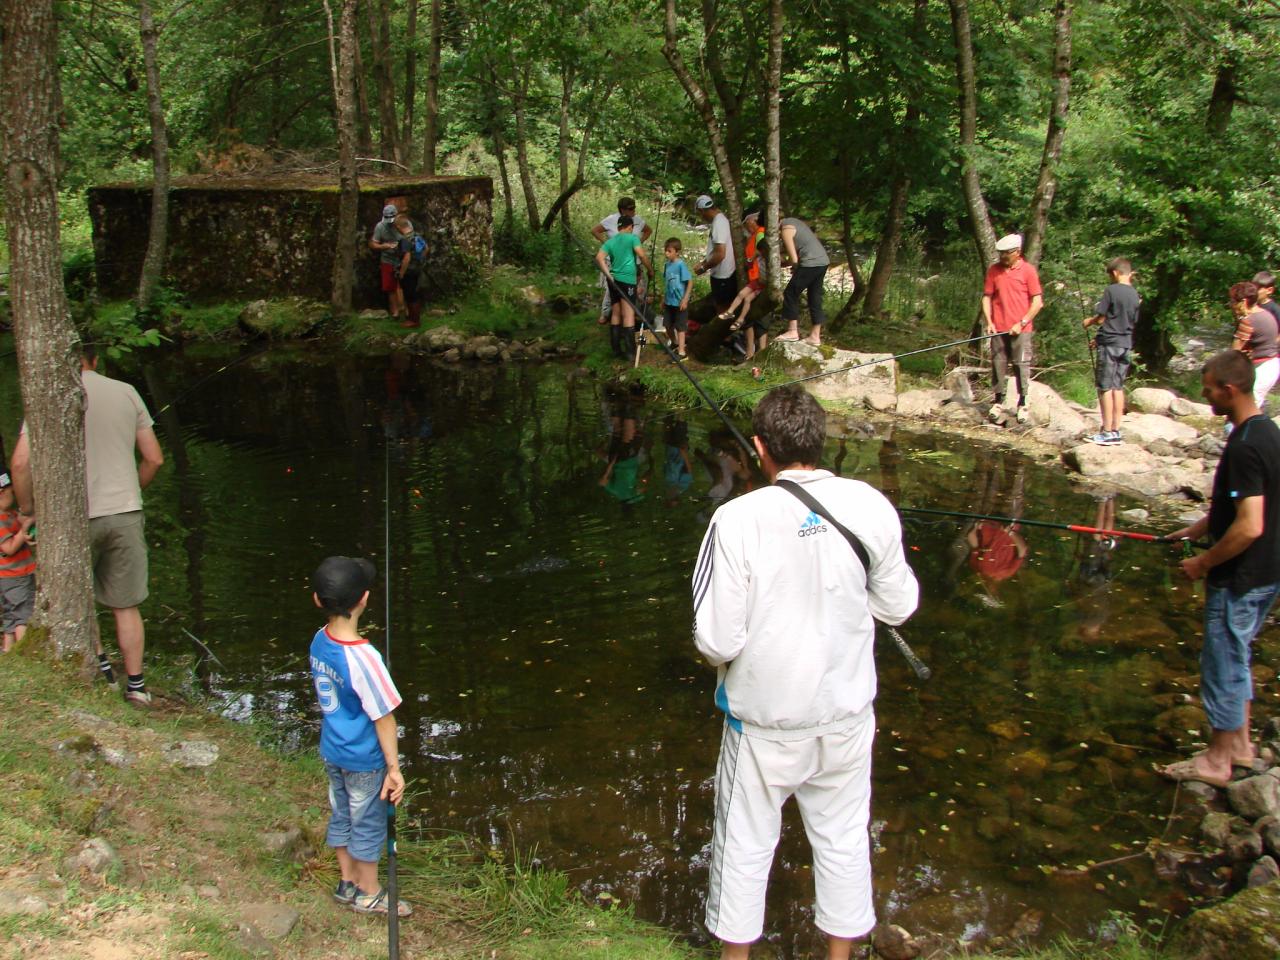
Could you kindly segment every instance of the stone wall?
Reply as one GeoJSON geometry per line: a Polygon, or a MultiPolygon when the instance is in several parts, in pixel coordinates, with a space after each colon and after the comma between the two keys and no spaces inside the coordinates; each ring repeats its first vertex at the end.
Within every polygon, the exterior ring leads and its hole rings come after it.
{"type": "MultiPolygon", "coordinates": [[[[170,198],[167,282],[194,301],[274,297],[295,295],[328,301],[339,199],[337,184],[326,178],[275,178],[189,177],[176,180],[170,198]]],[[[385,305],[378,284],[377,256],[366,243],[385,203],[394,201],[424,232],[432,246],[426,291],[428,301],[463,286],[476,275],[476,266],[491,262],[493,181],[486,177],[363,178],[358,217],[359,230],[353,299],[355,308],[385,305]]],[[[98,283],[103,296],[112,298],[133,296],[146,247],[150,209],[150,184],[110,184],[89,189],[89,199],[98,283]]]]}

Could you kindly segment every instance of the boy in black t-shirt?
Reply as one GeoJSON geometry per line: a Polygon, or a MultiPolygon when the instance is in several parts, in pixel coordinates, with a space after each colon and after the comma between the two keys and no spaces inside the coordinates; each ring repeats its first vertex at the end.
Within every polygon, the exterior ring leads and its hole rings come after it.
{"type": "Polygon", "coordinates": [[[1182,572],[1191,580],[1207,577],[1204,642],[1201,654],[1201,697],[1213,731],[1208,749],[1187,760],[1165,766],[1158,772],[1175,781],[1193,780],[1224,788],[1230,780],[1233,766],[1251,766],[1256,754],[1249,735],[1250,705],[1253,696],[1249,649],[1280,589],[1280,427],[1260,412],[1253,396],[1254,366],[1242,352],[1228,349],[1207,361],[1202,374],[1203,395],[1217,415],[1227,415],[1233,427],[1215,475],[1209,515],[1169,536],[1172,540],[1197,539],[1209,533],[1214,543],[1205,553],[1181,561],[1182,572]]]}
{"type": "Polygon", "coordinates": [[[1280,327],[1280,304],[1274,300],[1276,282],[1273,274],[1269,271],[1264,270],[1256,273],[1252,281],[1258,288],[1257,306],[1269,312],[1276,320],[1280,327]]]}
{"type": "Polygon", "coordinates": [[[1095,310],[1095,315],[1084,319],[1082,324],[1086,330],[1093,325],[1102,325],[1092,348],[1096,350],[1095,377],[1100,401],[1101,431],[1088,439],[1095,443],[1105,445],[1121,444],[1120,421],[1124,411],[1124,382],[1129,368],[1133,334],[1138,319],[1140,299],[1132,284],[1132,266],[1126,258],[1115,258],[1106,266],[1111,280],[1095,310]]]}
{"type": "Polygon", "coordinates": [[[427,249],[425,239],[416,232],[410,218],[402,214],[396,217],[395,227],[401,236],[395,253],[398,259],[397,273],[408,316],[400,326],[407,328],[419,328],[422,308],[422,292],[420,287],[427,249]]]}

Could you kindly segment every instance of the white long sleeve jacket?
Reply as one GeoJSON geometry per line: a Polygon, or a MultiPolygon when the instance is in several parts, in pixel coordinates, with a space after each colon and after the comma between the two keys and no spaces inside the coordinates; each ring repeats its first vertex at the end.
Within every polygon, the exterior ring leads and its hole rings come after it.
{"type": "Polygon", "coordinates": [[[919,587],[903,553],[900,520],[889,500],[862,481],[838,478],[825,470],[789,470],[777,476],[797,482],[862,541],[872,561],[869,575],[841,533],[783,488],[770,485],[723,504],[713,516],[701,548],[693,580],[696,649],[718,670],[716,702],[734,728],[765,739],[794,740],[839,731],[872,702],[876,693],[873,618],[892,625],[900,624],[917,608],[919,587]]]}

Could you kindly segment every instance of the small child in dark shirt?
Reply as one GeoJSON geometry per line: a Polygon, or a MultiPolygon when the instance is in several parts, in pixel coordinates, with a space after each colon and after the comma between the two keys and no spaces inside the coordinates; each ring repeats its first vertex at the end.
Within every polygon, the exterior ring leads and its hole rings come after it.
{"type": "Polygon", "coordinates": [[[420,285],[427,249],[426,239],[417,234],[410,218],[402,214],[396,217],[394,224],[401,237],[397,249],[399,260],[397,271],[408,315],[400,326],[407,328],[419,328],[422,309],[422,290],[420,285]]]}

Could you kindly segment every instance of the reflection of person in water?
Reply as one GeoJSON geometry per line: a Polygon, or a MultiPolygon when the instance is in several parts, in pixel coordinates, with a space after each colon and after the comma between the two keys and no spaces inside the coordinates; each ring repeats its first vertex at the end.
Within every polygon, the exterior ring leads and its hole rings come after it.
{"type": "Polygon", "coordinates": [[[977,574],[985,592],[982,596],[985,602],[999,605],[996,595],[999,584],[1012,578],[1022,566],[1028,554],[1028,546],[1017,521],[1024,508],[1024,464],[1020,459],[1012,469],[1012,478],[1002,456],[998,466],[983,457],[978,468],[979,485],[984,489],[977,513],[994,514],[999,506],[1006,505],[1005,512],[1014,522],[980,520],[971,525],[964,536],[968,549],[968,565],[977,574]]]}
{"type": "Polygon", "coordinates": [[[665,488],[665,501],[668,506],[674,506],[690,488],[692,481],[692,469],[689,449],[688,426],[684,419],[669,413],[665,421],[663,440],[664,450],[663,476],[665,488]]]}
{"type": "Polygon", "coordinates": [[[404,353],[391,353],[384,376],[385,388],[385,403],[382,413],[382,422],[386,439],[429,439],[432,434],[432,423],[425,411],[425,389],[409,355],[404,353]]]}
{"type": "MultiPolygon", "coordinates": [[[[1117,544],[1117,539],[1099,534],[1092,534],[1078,538],[1076,571],[1071,588],[1077,611],[1077,631],[1081,640],[1091,643],[1097,642],[1101,636],[1102,629],[1110,615],[1110,585],[1114,575],[1112,564],[1113,552],[1117,544]]],[[[1115,529],[1115,508],[1114,495],[1106,495],[1098,500],[1093,525],[1096,529],[1109,530],[1115,529]]]]}
{"type": "Polygon", "coordinates": [[[753,486],[751,467],[745,453],[734,437],[727,430],[715,430],[709,436],[710,453],[699,449],[694,453],[704,465],[711,477],[711,485],[705,496],[710,502],[709,506],[713,509],[732,496],[746,492],[753,486]]]}
{"type": "Polygon", "coordinates": [[[598,483],[605,491],[625,505],[636,503],[644,497],[648,478],[644,473],[646,461],[643,439],[632,398],[620,395],[609,395],[610,411],[610,435],[605,454],[606,468],[598,483]]]}

